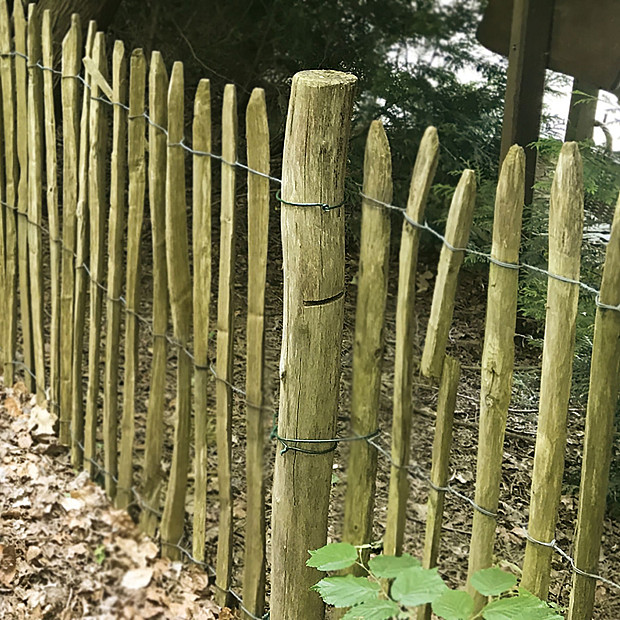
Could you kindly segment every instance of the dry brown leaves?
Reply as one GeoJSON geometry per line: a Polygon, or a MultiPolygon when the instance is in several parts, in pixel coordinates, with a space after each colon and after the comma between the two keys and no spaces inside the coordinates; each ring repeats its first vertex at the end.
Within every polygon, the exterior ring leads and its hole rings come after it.
{"type": "Polygon", "coordinates": [[[91,482],[85,472],[76,476],[68,463],[64,449],[58,446],[53,431],[55,416],[37,404],[20,383],[0,393],[0,579],[0,618],[52,619],[68,620],[73,618],[106,619],[177,619],[223,620],[238,617],[228,609],[220,609],[213,601],[208,577],[199,567],[182,565],[159,557],[159,546],[140,532],[126,512],[112,507],[101,488],[91,482]]]}

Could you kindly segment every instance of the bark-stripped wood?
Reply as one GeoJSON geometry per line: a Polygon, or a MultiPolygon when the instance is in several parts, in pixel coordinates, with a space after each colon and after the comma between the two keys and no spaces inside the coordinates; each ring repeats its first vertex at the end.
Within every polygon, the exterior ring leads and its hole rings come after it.
{"type": "MultiPolygon", "coordinates": [[[[344,210],[338,207],[325,212],[320,206],[299,207],[283,202],[282,207],[282,228],[284,287],[284,309],[280,381],[281,390],[278,429],[279,437],[294,439],[330,439],[335,434],[339,389],[341,344],[344,304],[344,210]]],[[[292,450],[277,450],[273,492],[272,531],[271,616],[284,620],[317,620],[323,617],[324,605],[317,593],[309,589],[320,577],[318,571],[305,566],[309,550],[325,545],[333,458],[332,446],[293,442],[294,447],[318,451],[324,454],[306,454],[292,450]]],[[[335,207],[343,202],[344,176],[352,107],[356,78],[352,75],[331,71],[303,71],[293,77],[283,157],[282,200],[297,203],[323,203],[335,207]]]]}
{"type": "MultiPolygon", "coordinates": [[[[388,555],[401,555],[409,484],[407,469],[409,458],[412,417],[413,339],[416,325],[415,308],[416,276],[420,229],[405,221],[403,225],[399,261],[399,274],[396,319],[396,338],[393,417],[391,452],[393,463],[391,467],[384,548],[388,555]]],[[[422,138],[413,171],[406,214],[414,222],[422,223],[428,195],[437,165],[439,145],[436,128],[429,127],[422,138]]]]}

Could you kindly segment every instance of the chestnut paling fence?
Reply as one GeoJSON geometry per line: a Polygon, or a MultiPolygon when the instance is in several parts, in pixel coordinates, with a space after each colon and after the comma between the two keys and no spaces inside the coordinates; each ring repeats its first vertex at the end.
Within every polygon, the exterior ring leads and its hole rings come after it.
{"type": "MultiPolygon", "coordinates": [[[[440,152],[436,130],[428,128],[419,147],[406,208],[392,205],[391,153],[380,122],[370,127],[364,167],[360,264],[356,309],[350,437],[335,437],[344,305],[344,182],[347,142],[355,78],[338,72],[304,71],[293,78],[281,179],[270,175],[269,136],[264,95],[259,88],[251,94],[246,113],[246,163],[239,162],[236,87],[228,84],[223,95],[221,154],[212,153],[210,82],[201,80],[194,99],[191,147],[185,139],[183,65],[175,62],[169,77],[158,51],[147,61],[140,49],[128,54],[117,41],[109,62],[104,37],[91,22],[84,37],[76,15],[63,41],[60,67],[55,65],[50,15],[16,2],[10,18],[5,0],[0,0],[0,77],[2,88],[2,125],[0,237],[1,341],[5,384],[11,386],[18,376],[58,418],[59,440],[70,448],[73,465],[101,478],[117,507],[139,504],[141,527],[152,536],[159,531],[163,555],[189,558],[213,573],[219,603],[237,603],[248,619],[265,615],[266,538],[264,450],[270,432],[278,442],[272,493],[270,612],[273,618],[319,618],[324,605],[310,587],[321,575],[305,565],[308,550],[325,544],[334,448],[341,442],[350,443],[343,537],[356,545],[373,541],[374,489],[378,457],[391,464],[384,552],[402,553],[410,477],[423,477],[430,485],[423,566],[437,565],[445,495],[473,509],[469,574],[491,564],[498,518],[503,447],[512,385],[518,270],[533,269],[548,279],[548,308],[542,366],[539,419],[522,585],[543,598],[548,594],[552,554],[558,553],[573,572],[569,618],[591,618],[597,581],[618,589],[619,584],[596,574],[607,490],[620,357],[620,211],[616,211],[600,291],[579,281],[583,212],[582,164],[575,143],[563,145],[550,200],[549,271],[518,263],[525,170],[522,149],[513,146],[503,164],[497,190],[492,247],[489,260],[488,305],[481,370],[480,423],[475,498],[470,498],[448,485],[453,418],[460,373],[459,362],[445,355],[459,271],[467,246],[476,193],[474,172],[465,170],[454,195],[443,235],[424,224],[424,210],[440,152]],[[554,541],[566,444],[566,428],[578,293],[590,294],[597,307],[578,519],[572,557],[554,541]],[[432,468],[427,476],[410,465],[417,253],[421,234],[433,234],[443,242],[420,372],[439,386],[432,468]],[[281,204],[284,298],[279,407],[276,427],[264,393],[264,336],[269,210],[276,199],[281,204]],[[388,277],[391,213],[403,215],[399,263],[391,450],[379,444],[378,412],[388,277]],[[234,386],[233,374],[238,173],[247,172],[247,304],[245,389],[234,386]],[[241,395],[247,413],[245,466],[247,494],[242,593],[230,589],[233,570],[233,394],[241,395]],[[141,332],[152,340],[143,456],[135,439],[141,332]],[[175,356],[176,392],[173,449],[166,475],[162,466],[166,375],[170,353],[175,356]],[[212,567],[205,558],[207,512],[219,513],[217,556],[212,567]],[[212,300],[212,205],[219,204],[218,291],[212,300]],[[214,446],[217,454],[218,503],[211,507],[207,493],[207,455],[214,446]],[[187,487],[193,476],[192,549],[185,547],[187,487]],[[153,291],[150,317],[140,313],[140,293],[146,276],[153,291]],[[216,417],[216,446],[208,445],[208,424],[216,417]],[[213,199],[216,190],[212,161],[220,163],[218,204],[213,199]],[[215,363],[210,360],[209,335],[216,331],[215,363]],[[141,232],[148,225],[152,243],[147,253],[141,232]],[[191,166],[190,210],[186,191],[188,162],[191,166]],[[216,326],[209,323],[211,304],[217,303],[216,326]],[[215,412],[209,411],[212,385],[215,389],[215,412]],[[140,485],[134,482],[135,467],[141,469],[140,485]],[[152,274],[143,268],[148,253],[152,274]]],[[[430,609],[422,606],[418,617],[430,618],[430,609]]]]}

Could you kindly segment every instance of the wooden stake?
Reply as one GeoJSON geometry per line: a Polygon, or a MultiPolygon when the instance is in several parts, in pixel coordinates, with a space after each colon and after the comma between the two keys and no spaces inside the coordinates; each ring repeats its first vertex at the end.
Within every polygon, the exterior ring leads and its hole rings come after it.
{"type": "MultiPolygon", "coordinates": [[[[394,390],[394,406],[391,451],[393,463],[391,467],[384,551],[390,555],[401,555],[409,482],[406,469],[409,462],[410,440],[412,417],[413,344],[416,323],[415,316],[415,304],[417,257],[421,230],[404,220],[402,232],[399,262],[399,277],[396,319],[396,340],[394,390]]],[[[406,214],[414,222],[423,222],[427,198],[437,165],[439,144],[436,129],[429,126],[422,139],[413,171],[406,214]]]]}
{"type": "MultiPolygon", "coordinates": [[[[248,172],[248,286],[246,404],[247,424],[246,463],[247,473],[247,511],[245,533],[245,555],[243,581],[243,604],[255,616],[262,616],[264,612],[265,593],[266,540],[264,466],[265,414],[263,407],[265,296],[269,224],[269,179],[248,172]]],[[[264,90],[254,88],[247,107],[246,122],[247,159],[249,168],[268,174],[270,169],[269,131],[264,90]]]]}
{"type": "MultiPolygon", "coordinates": [[[[92,85],[90,110],[88,194],[89,214],[89,244],[90,248],[89,263],[89,291],[90,304],[88,350],[88,377],[86,401],[84,448],[85,467],[92,479],[100,472],[95,463],[96,453],[96,440],[98,405],[101,380],[100,373],[101,339],[103,291],[100,286],[104,281],[105,257],[104,258],[107,214],[106,203],[106,182],[105,167],[108,162],[106,143],[107,123],[106,113],[109,108],[103,102],[98,100],[102,93],[96,81],[92,85]]],[[[100,75],[107,79],[107,62],[104,33],[98,32],[95,37],[92,58],[100,75]]]]}
{"type": "Polygon", "coordinates": [[[233,297],[235,266],[235,231],[236,225],[235,208],[236,194],[235,190],[236,168],[230,163],[237,160],[237,112],[236,91],[234,85],[229,84],[225,86],[222,115],[222,189],[220,223],[220,253],[217,320],[216,401],[216,431],[218,486],[220,507],[218,545],[216,569],[216,599],[222,607],[229,603],[229,590],[232,571],[233,500],[232,495],[232,391],[230,385],[233,379],[234,301],[233,297]]]}
{"type": "MultiPolygon", "coordinates": [[[[27,25],[22,2],[13,2],[14,44],[15,48],[14,65],[16,105],[16,141],[19,166],[19,180],[17,194],[17,220],[20,324],[23,344],[23,359],[26,367],[34,372],[34,358],[31,309],[28,246],[28,203],[29,199],[28,180],[28,101],[27,90],[26,41],[27,25]]],[[[30,392],[35,392],[35,384],[31,375],[24,371],[24,383],[30,392]]]]}
{"type": "MultiPolygon", "coordinates": [[[[153,354],[146,427],[143,494],[146,504],[158,511],[160,503],[160,494],[163,478],[162,465],[164,393],[166,385],[167,341],[161,335],[166,333],[168,328],[168,293],[165,232],[165,204],[167,141],[166,134],[156,127],[149,125],[149,199],[153,256],[153,329],[156,336],[153,340],[153,354]]],[[[168,76],[161,54],[155,50],[151,57],[149,80],[149,114],[152,120],[161,127],[167,126],[167,108],[168,76]]],[[[141,527],[149,536],[154,536],[158,520],[156,512],[143,509],[140,520],[141,527]]]]}
{"type": "Polygon", "coordinates": [[[5,232],[4,253],[4,286],[5,294],[2,307],[4,312],[3,353],[4,384],[11,387],[14,383],[14,365],[16,342],[17,304],[17,226],[15,209],[17,205],[17,185],[18,179],[16,133],[15,86],[12,65],[10,20],[6,0],[0,0],[0,79],[2,86],[2,114],[4,133],[3,139],[4,145],[5,200],[10,208],[3,208],[5,232]]]}
{"type": "Polygon", "coordinates": [[[168,145],[166,183],[166,242],[168,286],[172,316],[174,338],[181,345],[177,349],[178,358],[177,373],[177,399],[173,454],[164,510],[161,523],[162,552],[166,557],[181,558],[179,550],[174,545],[179,545],[184,529],[185,502],[189,464],[189,455],[191,404],[191,384],[192,362],[182,347],[188,347],[191,329],[192,295],[189,268],[189,249],[185,195],[184,149],[179,144],[183,137],[184,84],[182,63],[175,62],[171,75],[168,98],[168,145]]]}
{"type": "MultiPolygon", "coordinates": [[[[363,194],[369,198],[362,198],[362,217],[353,361],[351,420],[351,432],[364,437],[377,429],[384,341],[384,325],[389,268],[390,234],[391,227],[389,211],[370,198],[388,203],[392,201],[392,166],[390,149],[387,137],[380,121],[374,121],[370,126],[365,153],[363,194]]],[[[377,450],[363,440],[351,444],[348,465],[343,540],[357,545],[371,542],[377,465],[377,450]]]]}
{"type": "MultiPolygon", "coordinates": [[[[489,280],[484,342],[481,366],[480,422],[475,497],[475,503],[491,513],[496,513],[498,507],[503,453],[503,444],[512,384],[518,284],[518,270],[491,262],[489,270],[489,280]]],[[[518,264],[524,193],[525,157],[523,149],[515,145],[510,149],[503,163],[496,194],[491,257],[503,263],[518,264]]],[[[469,578],[478,570],[491,567],[495,535],[496,520],[491,516],[474,511],[469,563],[469,578]]],[[[475,597],[477,608],[481,607],[486,600],[469,586],[470,594],[475,597]]]]}
{"type": "Polygon", "coordinates": [[[127,156],[129,177],[126,269],[125,363],[123,383],[123,407],[121,423],[121,439],[119,455],[118,485],[116,503],[117,507],[124,508],[130,503],[132,496],[131,488],[133,483],[133,454],[135,430],[135,394],[138,363],[139,325],[136,313],[139,313],[141,267],[140,262],[140,248],[142,231],[146,183],[145,144],[145,117],[146,62],[142,49],[137,49],[132,52],[130,61],[128,129],[128,145],[127,156]]]}
{"type": "Polygon", "coordinates": [[[78,157],[80,134],[80,127],[78,111],[79,88],[77,77],[80,67],[80,52],[82,45],[82,34],[79,16],[73,15],[71,22],[71,26],[63,41],[62,48],[62,70],[61,89],[63,120],[63,175],[62,179],[63,197],[62,232],[62,244],[60,306],[60,331],[62,335],[60,342],[60,413],[59,442],[64,445],[69,445],[71,438],[70,432],[72,393],[73,312],[73,295],[75,288],[75,273],[74,252],[76,248],[76,214],[78,194],[78,157]]]}
{"type": "MultiPolygon", "coordinates": [[[[212,258],[211,245],[211,160],[209,156],[193,155],[193,258],[194,262],[193,283],[194,349],[196,367],[194,373],[194,420],[195,430],[194,483],[193,556],[200,561],[204,561],[207,502],[208,447],[207,443],[209,414],[208,410],[209,360],[209,319],[211,296],[211,262],[212,258]]],[[[208,80],[200,80],[194,103],[193,138],[193,148],[198,151],[211,152],[211,115],[210,84],[208,80]]]]}
{"type": "MultiPolygon", "coordinates": [[[[460,376],[460,362],[448,356],[444,356],[443,368],[441,373],[437,407],[437,416],[432,455],[432,462],[430,478],[431,483],[435,488],[430,487],[427,505],[427,514],[425,540],[422,566],[427,569],[434,568],[437,564],[441,534],[445,491],[436,490],[447,486],[449,475],[449,462],[452,443],[454,414],[458,387],[460,376]]],[[[431,620],[431,605],[424,605],[419,607],[417,616],[418,620],[431,620]]]]}
{"type": "MultiPolygon", "coordinates": [[[[598,307],[596,316],[590,375],[590,384],[587,410],[579,506],[574,557],[577,568],[593,574],[597,571],[606,505],[614,430],[614,420],[620,387],[620,312],[598,307]]],[[[620,197],[615,212],[610,239],[607,248],[600,295],[601,303],[613,306],[620,306],[620,197]]],[[[596,585],[595,579],[574,573],[571,593],[568,620],[588,620],[593,617],[593,610],[596,585]]]]}
{"type": "MultiPolygon", "coordinates": [[[[560,498],[565,456],[567,417],[571,383],[579,288],[576,284],[549,278],[548,283],[546,323],[542,365],[538,426],[534,461],[528,530],[531,537],[544,543],[553,541],[560,498]]],[[[551,193],[549,223],[549,271],[562,277],[579,280],[583,221],[583,177],[581,157],[576,143],[570,142],[563,145],[557,165],[551,193]]],[[[546,599],[549,585],[552,548],[527,541],[521,585],[541,599],[546,599]]]]}
{"type": "MultiPolygon", "coordinates": [[[[50,339],[50,409],[55,415],[59,415],[58,404],[60,400],[59,391],[60,336],[60,261],[61,257],[60,216],[58,206],[58,184],[54,76],[51,71],[43,71],[45,140],[46,164],[46,204],[49,223],[50,246],[51,314],[50,339]]],[[[44,66],[51,68],[54,64],[54,56],[52,36],[51,15],[49,10],[45,10],[43,14],[42,29],[42,58],[44,66]]]]}
{"type": "MultiPolygon", "coordinates": [[[[296,206],[286,203],[322,203],[336,207],[342,203],[350,121],[356,78],[352,75],[330,71],[303,71],[293,77],[284,148],[282,190],[282,229],[284,284],[284,309],[282,352],[280,366],[281,391],[278,433],[280,437],[300,440],[332,438],[335,434],[340,372],[340,357],[344,302],[344,210],[338,207],[325,212],[321,206],[296,206]]],[[[333,458],[333,452],[324,452],[333,445],[316,445],[295,441],[290,446],[320,453],[307,454],[290,449],[277,451],[275,467],[272,510],[272,567],[271,616],[283,620],[317,620],[323,617],[324,607],[320,597],[309,588],[321,578],[319,572],[305,566],[309,550],[325,545],[333,458]]]]}
{"type": "MultiPolygon", "coordinates": [[[[447,342],[452,321],[458,277],[465,253],[461,251],[455,252],[444,243],[441,250],[424,348],[421,363],[421,371],[425,376],[439,379],[442,372],[447,342]]],[[[468,243],[476,197],[476,182],[474,170],[464,170],[452,200],[446,225],[445,236],[447,243],[454,248],[465,248],[468,243]]]]}
{"type": "Polygon", "coordinates": [[[116,480],[118,476],[117,450],[118,388],[120,352],[121,308],[119,298],[121,294],[124,270],[123,257],[123,242],[124,238],[127,206],[125,197],[127,176],[127,112],[121,105],[127,105],[128,89],[127,62],[124,45],[121,41],[115,41],[112,60],[112,102],[117,103],[113,108],[112,148],[110,174],[110,203],[108,245],[108,297],[106,303],[106,322],[103,421],[103,438],[105,477],[105,486],[108,496],[113,500],[116,495],[116,480]]]}
{"type": "MultiPolygon", "coordinates": [[[[82,467],[83,449],[80,445],[84,439],[84,423],[82,370],[85,321],[87,276],[85,268],[88,255],[88,203],[89,137],[90,90],[85,85],[83,91],[82,111],[80,125],[78,178],[78,194],[76,212],[76,242],[75,285],[73,293],[73,329],[71,383],[70,387],[72,419],[71,429],[72,439],[72,464],[77,469],[82,467]]],[[[97,23],[91,21],[88,28],[85,50],[86,57],[92,56],[97,23]]],[[[90,85],[90,74],[86,71],[85,76],[86,83],[90,85]]]]}

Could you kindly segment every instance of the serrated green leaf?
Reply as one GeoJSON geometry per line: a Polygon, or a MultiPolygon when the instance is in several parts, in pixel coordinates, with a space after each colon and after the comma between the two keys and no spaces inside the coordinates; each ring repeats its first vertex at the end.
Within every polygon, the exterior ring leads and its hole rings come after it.
{"type": "Polygon", "coordinates": [[[398,615],[401,609],[394,601],[377,599],[364,602],[350,609],[343,618],[343,620],[388,620],[398,615]]]}
{"type": "Polygon", "coordinates": [[[558,614],[544,602],[536,597],[526,592],[514,597],[509,597],[493,601],[486,606],[482,612],[482,617],[486,620],[559,620],[563,617],[558,614]]]}
{"type": "Polygon", "coordinates": [[[374,576],[387,579],[395,578],[404,570],[414,567],[420,567],[420,561],[408,554],[404,554],[397,557],[394,556],[380,555],[369,560],[368,567],[374,576]]]}
{"type": "Polygon", "coordinates": [[[473,612],[474,606],[474,602],[472,598],[467,592],[447,590],[437,599],[432,604],[432,609],[434,613],[445,620],[467,620],[473,612]]]}
{"type": "Polygon", "coordinates": [[[358,555],[357,549],[352,545],[348,543],[332,543],[314,551],[309,551],[311,557],[307,560],[306,565],[324,571],[332,571],[341,570],[349,567],[357,561],[358,555]]]}
{"type": "Polygon", "coordinates": [[[370,581],[366,578],[362,577],[355,577],[352,575],[328,577],[318,582],[312,589],[318,592],[321,596],[324,602],[335,607],[347,607],[358,605],[363,602],[376,599],[380,590],[379,584],[370,581]]]}
{"type": "Polygon", "coordinates": [[[506,572],[501,569],[496,567],[480,570],[473,574],[470,581],[471,585],[481,594],[485,596],[497,596],[511,589],[516,585],[517,579],[513,574],[506,572]]]}
{"type": "Polygon", "coordinates": [[[441,596],[448,588],[437,573],[437,569],[426,569],[419,567],[414,567],[405,570],[394,580],[391,590],[391,596],[400,603],[409,606],[415,606],[432,602],[441,596]]]}

